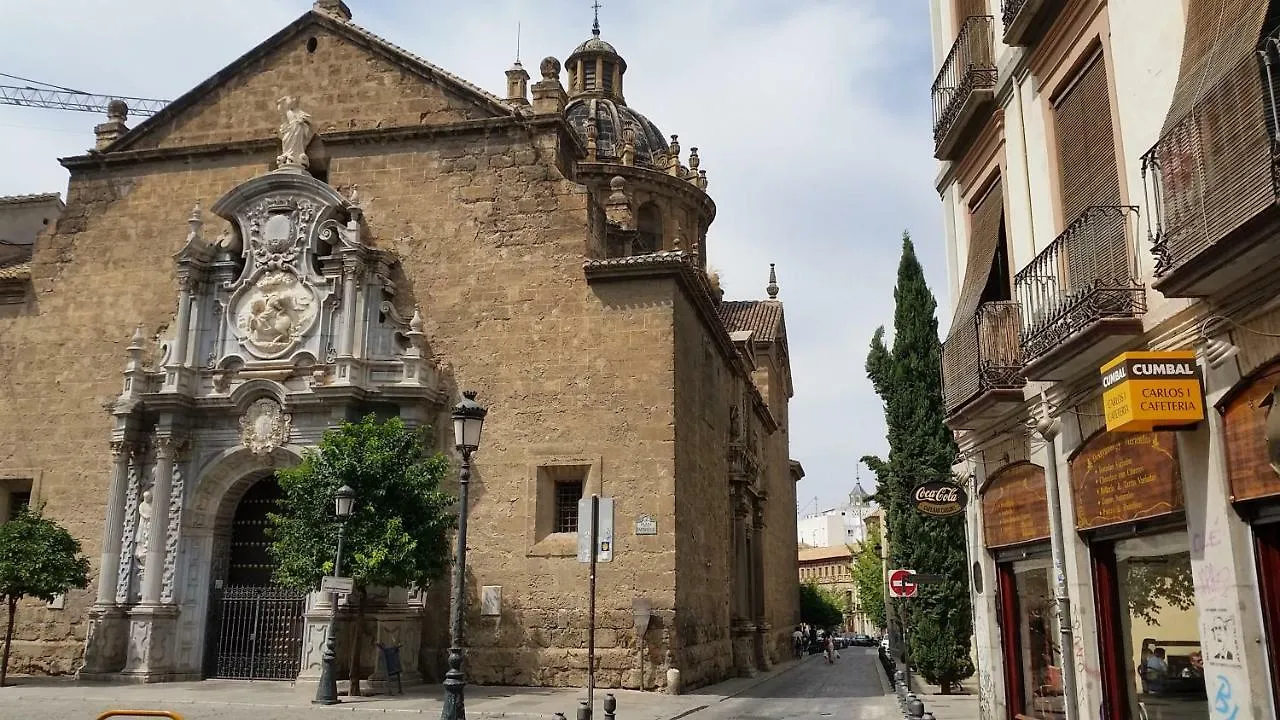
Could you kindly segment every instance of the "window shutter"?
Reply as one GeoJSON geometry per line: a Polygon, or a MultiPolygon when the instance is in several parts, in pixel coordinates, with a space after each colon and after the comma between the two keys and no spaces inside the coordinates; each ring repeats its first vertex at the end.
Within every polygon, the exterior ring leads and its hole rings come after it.
{"type": "Polygon", "coordinates": [[[1073,85],[1055,104],[1056,131],[1061,179],[1061,198],[1064,220],[1069,226],[1089,206],[1115,206],[1121,204],[1106,70],[1100,53],[1082,72],[1073,85]]]}
{"type": "Polygon", "coordinates": [[[969,17],[990,15],[987,6],[986,0],[957,0],[956,7],[957,25],[962,26],[965,20],[969,17]]]}
{"type": "Polygon", "coordinates": [[[1003,211],[1003,198],[1001,182],[997,180],[993,186],[973,209],[964,280],[961,285],[949,334],[953,334],[966,324],[971,325],[990,274],[1000,241],[999,229],[1003,211]]]}

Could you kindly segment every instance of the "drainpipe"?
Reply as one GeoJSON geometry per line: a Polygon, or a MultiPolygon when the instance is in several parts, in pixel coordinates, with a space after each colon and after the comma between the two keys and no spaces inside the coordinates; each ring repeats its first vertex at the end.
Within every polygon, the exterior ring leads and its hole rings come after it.
{"type": "Polygon", "coordinates": [[[1061,662],[1066,720],[1079,720],[1079,710],[1074,663],[1072,661],[1074,650],[1071,609],[1066,572],[1065,545],[1059,489],[1057,455],[1055,440],[1061,429],[1060,420],[1052,415],[1050,403],[1043,392],[1041,398],[1040,417],[1036,424],[1036,430],[1045,441],[1045,480],[1051,535],[1052,557],[1055,575],[1055,599],[1058,611],[1061,637],[1061,662]]]}

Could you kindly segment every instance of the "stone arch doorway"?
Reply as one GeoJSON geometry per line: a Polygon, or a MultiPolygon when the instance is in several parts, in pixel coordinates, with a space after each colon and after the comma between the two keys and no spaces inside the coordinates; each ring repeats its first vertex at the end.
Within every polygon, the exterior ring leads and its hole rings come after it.
{"type": "Polygon", "coordinates": [[[277,586],[272,577],[276,564],[269,550],[268,513],[276,511],[282,493],[273,473],[268,471],[254,474],[236,485],[244,486],[237,500],[230,492],[223,505],[234,503],[230,512],[219,513],[221,522],[214,528],[211,567],[210,609],[207,628],[205,676],[226,679],[273,680],[294,680],[300,671],[307,592],[277,586]]]}

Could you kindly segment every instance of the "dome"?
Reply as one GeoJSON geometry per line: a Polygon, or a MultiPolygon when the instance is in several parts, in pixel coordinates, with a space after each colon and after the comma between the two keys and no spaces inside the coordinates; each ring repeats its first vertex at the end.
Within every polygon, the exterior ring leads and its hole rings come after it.
{"type": "Polygon", "coordinates": [[[587,141],[587,127],[589,118],[595,117],[597,157],[604,162],[620,162],[624,140],[624,128],[630,128],[634,134],[635,150],[634,165],[665,170],[665,161],[669,146],[663,135],[656,125],[640,113],[607,97],[594,97],[586,96],[573,99],[565,108],[566,118],[585,146],[587,141]]]}
{"type": "Polygon", "coordinates": [[[609,43],[603,40],[597,35],[593,35],[593,37],[583,42],[573,51],[572,55],[584,52],[604,52],[617,55],[615,48],[609,43]]]}

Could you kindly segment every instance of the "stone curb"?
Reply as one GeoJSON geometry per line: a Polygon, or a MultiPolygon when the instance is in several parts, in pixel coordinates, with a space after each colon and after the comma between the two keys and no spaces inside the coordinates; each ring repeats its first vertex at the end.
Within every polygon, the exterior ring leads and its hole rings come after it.
{"type": "Polygon", "coordinates": [[[807,656],[801,660],[790,662],[779,668],[756,676],[746,683],[739,689],[712,702],[688,709],[665,720],[680,720],[712,706],[743,694],[766,682],[786,674],[802,666],[811,656],[807,656]]]}

